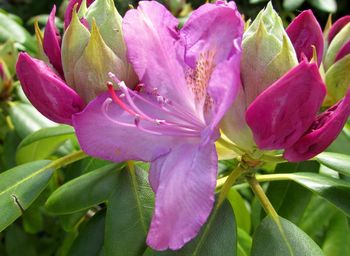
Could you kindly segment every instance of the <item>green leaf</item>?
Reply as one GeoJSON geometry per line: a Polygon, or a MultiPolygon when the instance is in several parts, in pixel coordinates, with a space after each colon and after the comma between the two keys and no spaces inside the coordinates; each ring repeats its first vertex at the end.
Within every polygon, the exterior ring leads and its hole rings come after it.
{"type": "Polygon", "coordinates": [[[338,136],[336,140],[328,147],[326,151],[329,151],[344,154],[348,154],[350,151],[350,138],[345,131],[347,130],[343,130],[338,136]]]}
{"type": "Polygon", "coordinates": [[[322,248],[324,252],[325,256],[339,256],[350,255],[350,230],[348,221],[346,216],[340,212],[339,212],[334,215],[329,224],[325,240],[323,244],[322,248]]]}
{"type": "Polygon", "coordinates": [[[1,211],[0,218],[0,232],[3,230],[20,216],[24,213],[22,212],[27,209],[46,187],[53,172],[53,170],[49,164],[52,161],[46,161],[38,161],[18,166],[5,172],[0,174],[0,207],[1,211]]]}
{"type": "MultiPolygon", "coordinates": [[[[280,216],[289,220],[296,224],[299,221],[311,199],[312,193],[307,189],[297,184],[292,181],[274,181],[269,184],[267,191],[267,195],[276,211],[280,216]]],[[[294,163],[287,163],[277,164],[275,171],[277,173],[293,173],[297,171],[314,172],[318,172],[320,165],[315,161],[306,161],[308,162],[294,163]]]]}
{"type": "Polygon", "coordinates": [[[114,190],[118,183],[118,177],[121,166],[114,164],[109,165],[88,173],[66,183],[56,190],[48,199],[46,203],[46,210],[55,214],[68,214],[81,211],[81,210],[88,209],[103,202],[106,202],[109,197],[114,190]]]}
{"type": "Polygon", "coordinates": [[[350,175],[350,156],[348,155],[336,153],[328,152],[324,152],[316,156],[317,161],[329,168],[345,175],[350,175]]]}
{"type": "Polygon", "coordinates": [[[10,116],[14,126],[18,134],[22,138],[24,138],[30,134],[45,127],[51,127],[57,125],[46,118],[42,115],[32,106],[28,104],[22,103],[11,104],[9,111],[10,116]]]}
{"type": "Polygon", "coordinates": [[[34,39],[27,30],[26,30],[19,24],[4,13],[0,13],[0,42],[4,42],[8,40],[11,40],[19,43],[26,47],[28,51],[35,52],[36,50],[36,44],[34,39]]]}
{"type": "Polygon", "coordinates": [[[15,224],[9,227],[6,231],[5,243],[6,247],[6,251],[8,256],[17,256],[21,255],[26,256],[34,256],[38,255],[36,251],[32,240],[30,236],[29,236],[21,229],[15,224]]]}
{"type": "Polygon", "coordinates": [[[20,164],[28,162],[46,158],[52,154],[62,143],[69,139],[74,137],[74,130],[71,126],[62,125],[56,127],[44,128],[33,133],[28,136],[22,141],[18,147],[16,155],[16,160],[18,164],[20,164]]]}
{"type": "Polygon", "coordinates": [[[308,0],[308,2],[316,8],[317,8],[323,11],[333,13],[337,11],[337,4],[336,0],[308,0]]]}
{"type": "Polygon", "coordinates": [[[87,211],[85,210],[81,210],[83,211],[76,212],[71,214],[61,215],[59,217],[62,228],[67,232],[70,232],[75,231],[79,224],[83,219],[86,214],[87,211]]]}
{"type": "Polygon", "coordinates": [[[299,7],[303,4],[305,0],[284,0],[283,3],[283,8],[287,10],[288,11],[293,11],[299,7]]]}
{"type": "Polygon", "coordinates": [[[331,204],[326,200],[318,195],[314,195],[311,200],[300,221],[297,223],[299,227],[311,237],[315,241],[319,244],[321,243],[319,234],[325,233],[324,232],[325,227],[329,225],[330,220],[336,211],[338,211],[336,207],[331,204]]]}
{"type": "Polygon", "coordinates": [[[236,224],[232,208],[226,199],[218,210],[217,206],[213,211],[208,221],[202,228],[197,237],[178,251],[174,251],[156,252],[150,249],[145,252],[144,256],[207,256],[213,256],[211,255],[219,256],[236,255],[237,251],[236,245],[237,243],[236,224]]]}
{"type": "Polygon", "coordinates": [[[104,233],[105,220],[105,216],[104,212],[99,212],[92,218],[80,232],[78,236],[74,242],[67,256],[98,256],[103,247],[104,233]]]}
{"type": "Polygon", "coordinates": [[[15,130],[9,130],[6,135],[4,142],[4,150],[2,155],[1,156],[5,168],[3,169],[9,169],[15,166],[16,166],[15,156],[16,154],[16,149],[21,140],[15,130]]]}
{"type": "Polygon", "coordinates": [[[249,233],[251,228],[251,221],[250,214],[244,201],[240,194],[233,188],[231,188],[228,194],[227,198],[229,201],[234,210],[237,224],[238,227],[242,229],[246,232],[249,233]]]}
{"type": "Polygon", "coordinates": [[[138,256],[142,254],[146,248],[145,242],[153,210],[154,200],[154,196],[151,188],[148,182],[147,172],[136,166],[135,168],[132,167],[128,170],[122,170],[119,175],[115,191],[112,196],[108,199],[106,220],[105,241],[105,254],[109,256],[120,255],[138,256]]]}
{"type": "Polygon", "coordinates": [[[238,243],[237,244],[237,256],[249,256],[250,254],[251,249],[252,245],[252,239],[250,235],[243,230],[239,228],[237,230],[238,243]]]}
{"type": "Polygon", "coordinates": [[[292,174],[288,174],[289,177],[296,182],[324,198],[330,202],[350,217],[350,182],[346,182],[346,181],[324,176],[318,174],[310,173],[296,173],[292,174]]]}
{"type": "Polygon", "coordinates": [[[322,256],[323,253],[316,243],[301,230],[295,225],[291,222],[281,217],[280,218],[280,222],[281,226],[279,227],[271,217],[267,216],[261,223],[255,232],[253,239],[252,252],[251,256],[300,256],[304,255],[311,256],[322,256]]]}

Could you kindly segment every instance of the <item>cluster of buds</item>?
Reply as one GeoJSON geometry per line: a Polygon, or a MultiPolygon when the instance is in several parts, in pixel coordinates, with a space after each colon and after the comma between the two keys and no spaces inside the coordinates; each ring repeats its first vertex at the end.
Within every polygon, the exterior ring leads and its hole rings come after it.
{"type": "Polygon", "coordinates": [[[324,57],[324,39],[322,31],[311,11],[302,12],[284,31],[281,19],[270,4],[261,12],[245,32],[243,42],[243,53],[241,67],[242,84],[238,97],[222,122],[222,129],[227,136],[242,149],[253,154],[262,150],[284,150],[284,157],[290,161],[301,161],[309,159],[325,150],[338,135],[341,131],[350,113],[349,77],[346,73],[347,63],[350,59],[348,54],[350,49],[348,39],[350,25],[348,16],[339,20],[330,28],[327,38],[327,49],[324,57]],[[324,112],[320,112],[323,104],[331,101],[333,106],[324,112]],[[324,82],[323,75],[323,67],[326,72],[324,82]]]}
{"type": "Polygon", "coordinates": [[[127,60],[126,49],[121,27],[122,18],[115,7],[113,0],[75,0],[69,2],[65,16],[65,30],[62,37],[59,33],[54,21],[56,10],[55,6],[51,13],[43,36],[37,25],[35,30],[38,43],[40,60],[31,57],[25,53],[21,53],[17,65],[17,73],[24,91],[32,103],[39,111],[52,120],[61,123],[72,124],[72,115],[83,110],[85,106],[99,94],[107,90],[106,83],[108,79],[108,71],[116,74],[131,87],[136,85],[138,81],[136,75],[127,60]]]}

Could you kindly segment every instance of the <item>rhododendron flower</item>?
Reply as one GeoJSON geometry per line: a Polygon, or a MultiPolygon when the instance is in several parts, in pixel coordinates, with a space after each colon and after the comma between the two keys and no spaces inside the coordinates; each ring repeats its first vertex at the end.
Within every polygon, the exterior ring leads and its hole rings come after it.
{"type": "Polygon", "coordinates": [[[290,161],[301,161],[309,159],[325,150],[341,131],[350,113],[350,92],[342,100],[325,112],[317,116],[326,94],[326,89],[318,68],[321,63],[323,51],[323,38],[321,29],[310,11],[304,12],[292,22],[287,31],[295,48],[295,53],[291,47],[289,39],[283,30],[282,23],[270,4],[257,18],[248,29],[244,36],[243,44],[242,71],[242,80],[243,84],[237,100],[222,122],[222,128],[227,136],[240,147],[252,153],[257,150],[284,150],[284,157],[290,161]],[[312,53],[315,46],[317,58],[312,53]],[[301,61],[298,65],[295,57],[301,61]],[[318,63],[314,63],[313,59],[318,59],[318,63]],[[282,73],[280,77],[275,76],[282,73]],[[250,57],[255,55],[255,59],[250,57]],[[258,62],[258,66],[253,64],[258,62]],[[268,14],[269,19],[265,18],[268,14]]]}
{"type": "Polygon", "coordinates": [[[114,91],[111,82],[107,82],[111,92],[103,94],[89,104],[82,112],[73,116],[73,123],[82,149],[90,155],[118,162],[128,160],[139,160],[151,162],[150,175],[150,183],[156,194],[155,210],[146,242],[152,247],[159,250],[172,249],[179,249],[199,232],[200,227],[204,224],[213,206],[218,160],[214,142],[219,137],[218,123],[233,101],[237,91],[239,82],[240,45],[243,31],[243,22],[233,2],[227,3],[218,0],[216,4],[205,4],[194,12],[180,31],[178,27],[178,21],[166,8],[154,1],[141,1],[138,8],[128,11],[123,21],[123,31],[128,51],[128,57],[143,85],[134,91],[129,89],[124,81],[116,74],[110,73],[111,80],[118,89],[114,91]]]}
{"type": "Polygon", "coordinates": [[[67,9],[65,22],[68,25],[62,39],[54,23],[56,8],[54,7],[50,15],[43,36],[37,26],[36,32],[41,60],[35,59],[25,53],[20,53],[16,68],[18,77],[25,93],[31,102],[43,115],[56,122],[70,124],[72,123],[72,115],[84,109],[85,105],[99,94],[106,91],[105,82],[108,77],[108,72],[112,71],[132,87],[136,85],[138,81],[135,73],[126,59],[126,49],[121,30],[121,17],[115,8],[113,0],[104,0],[88,1],[90,7],[83,6],[87,1],[71,0],[67,9]],[[79,15],[76,11],[80,5],[79,15]],[[94,17],[99,17],[95,22],[94,17]]]}

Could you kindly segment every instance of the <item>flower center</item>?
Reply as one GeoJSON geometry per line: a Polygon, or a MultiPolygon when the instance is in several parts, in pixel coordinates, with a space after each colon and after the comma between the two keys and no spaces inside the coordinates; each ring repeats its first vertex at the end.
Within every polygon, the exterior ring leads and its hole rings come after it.
{"type": "Polygon", "coordinates": [[[204,121],[204,114],[209,113],[213,105],[213,101],[211,97],[207,92],[207,91],[211,76],[215,68],[215,64],[214,60],[216,55],[216,51],[205,51],[207,52],[202,52],[199,56],[197,60],[195,69],[188,69],[186,73],[186,80],[190,90],[193,94],[196,106],[197,112],[202,116],[204,121]]]}
{"type": "Polygon", "coordinates": [[[131,127],[135,127],[143,131],[154,135],[173,136],[199,137],[202,129],[203,129],[203,124],[199,123],[193,116],[185,111],[179,106],[162,96],[158,94],[157,89],[155,89],[150,92],[144,92],[142,85],[137,86],[137,91],[133,91],[126,86],[124,82],[119,80],[114,74],[110,73],[109,75],[114,82],[118,85],[119,93],[114,90],[112,81],[107,83],[108,89],[110,94],[110,98],[107,98],[102,109],[105,116],[111,121],[123,126],[131,127]],[[113,102],[118,105],[127,113],[131,116],[133,121],[129,122],[122,122],[115,118],[112,118],[108,113],[108,106],[113,102]]]}

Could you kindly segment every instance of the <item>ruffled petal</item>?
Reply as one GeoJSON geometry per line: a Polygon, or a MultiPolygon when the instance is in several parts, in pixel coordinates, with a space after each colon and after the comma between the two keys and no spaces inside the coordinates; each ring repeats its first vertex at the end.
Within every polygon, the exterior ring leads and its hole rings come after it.
{"type": "Polygon", "coordinates": [[[320,65],[322,60],[324,45],[323,33],[321,28],[311,10],[307,10],[298,15],[291,23],[286,30],[287,33],[292,42],[297,54],[298,60],[301,61],[303,60],[303,56],[306,56],[308,60],[311,60],[313,56],[313,51],[312,46],[316,47],[318,61],[318,65],[320,65]]]}
{"type": "Polygon", "coordinates": [[[186,52],[185,61],[191,68],[195,68],[198,59],[201,53],[212,52],[215,56],[214,63],[217,64],[228,59],[237,52],[237,48],[240,48],[243,32],[243,27],[244,23],[241,16],[238,11],[234,2],[227,3],[218,1],[216,4],[204,4],[192,13],[192,14],[181,30],[180,35],[185,44],[186,52]]]}
{"type": "Polygon", "coordinates": [[[337,20],[332,26],[329,32],[328,37],[328,41],[330,45],[331,42],[334,38],[340,31],[343,28],[350,22],[350,15],[346,16],[345,16],[337,20]]]}
{"type": "MultiPolygon", "coordinates": [[[[116,162],[128,160],[132,160],[151,161],[160,156],[169,152],[171,148],[187,140],[178,137],[174,137],[160,134],[159,135],[148,131],[157,129],[161,125],[141,120],[136,120],[134,115],[130,114],[110,99],[108,93],[104,93],[88,104],[84,111],[78,114],[73,116],[73,122],[79,142],[83,150],[89,155],[116,162]]],[[[149,107],[140,100],[135,100],[134,103],[139,108],[146,112],[150,113],[149,107]]]]}
{"type": "Polygon", "coordinates": [[[241,85],[240,74],[240,68],[241,52],[237,45],[236,53],[232,55],[230,59],[222,62],[216,67],[213,73],[209,82],[208,91],[209,99],[204,106],[204,111],[211,111],[211,115],[206,115],[210,117],[206,119],[210,119],[210,126],[213,130],[215,128],[223,117],[234,101],[238,91],[241,85]]]}
{"type": "Polygon", "coordinates": [[[62,65],[61,52],[61,38],[55,23],[56,6],[54,6],[49,16],[49,18],[45,28],[45,31],[43,41],[43,46],[45,54],[47,55],[50,62],[62,78],[64,77],[62,65]]]}
{"type": "Polygon", "coordinates": [[[304,61],[291,70],[257,97],[249,107],[246,113],[246,120],[254,135],[254,138],[259,148],[264,149],[281,149],[289,147],[295,143],[307,130],[311,125],[315,118],[320,108],[326,93],[326,89],[315,63],[310,64],[304,61]]]}
{"type": "Polygon", "coordinates": [[[155,90],[162,96],[188,107],[190,109],[194,109],[194,105],[188,88],[185,79],[185,73],[180,56],[180,51],[183,59],[183,47],[179,44],[178,21],[165,7],[155,1],[141,1],[138,8],[127,12],[123,20],[123,27],[124,37],[128,50],[128,57],[134,68],[139,78],[145,85],[145,89],[151,90],[155,90]]]}
{"type": "Polygon", "coordinates": [[[210,143],[204,146],[192,144],[184,144],[173,149],[170,153],[159,158],[152,163],[150,173],[152,178],[151,183],[156,193],[155,210],[148,235],[147,240],[148,245],[157,250],[164,250],[168,248],[175,250],[180,248],[187,242],[196,236],[202,226],[206,221],[213,207],[217,172],[217,156],[214,144],[210,143]]]}
{"type": "Polygon", "coordinates": [[[340,102],[323,113],[317,118],[307,133],[293,145],[285,150],[284,156],[288,161],[295,162],[304,161],[309,159],[324,151],[336,138],[342,130],[350,114],[350,89],[347,94],[340,102]]]}
{"type": "Polygon", "coordinates": [[[53,121],[60,123],[71,124],[71,119],[72,115],[83,110],[84,104],[80,96],[76,94],[76,92],[66,85],[64,81],[60,78],[42,61],[32,58],[27,53],[20,53],[16,67],[17,75],[21,83],[23,89],[26,95],[33,105],[44,115],[53,121]]]}
{"type": "Polygon", "coordinates": [[[243,33],[243,21],[233,2],[227,3],[218,1],[216,4],[206,4],[195,10],[181,30],[180,36],[185,45],[186,50],[185,55],[185,60],[187,65],[196,73],[188,78],[194,78],[188,83],[192,84],[195,104],[199,116],[203,115],[203,120],[210,124],[212,129],[216,126],[232,103],[236,94],[240,80],[239,70],[240,66],[241,48],[241,44],[243,33]]]}

